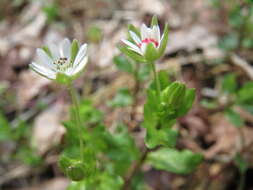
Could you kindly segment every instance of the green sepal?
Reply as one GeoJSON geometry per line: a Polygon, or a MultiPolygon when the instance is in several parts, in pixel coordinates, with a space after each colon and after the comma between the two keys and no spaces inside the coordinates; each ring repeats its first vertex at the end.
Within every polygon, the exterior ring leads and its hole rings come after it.
{"type": "Polygon", "coordinates": [[[183,99],[185,95],[186,89],[185,85],[179,82],[174,82],[166,88],[162,93],[162,102],[164,102],[168,107],[176,110],[177,109],[182,105],[183,99]]]}
{"type": "Polygon", "coordinates": [[[138,62],[142,62],[142,63],[146,62],[145,58],[142,56],[134,52],[126,47],[118,45],[119,46],[117,46],[120,51],[127,56],[134,60],[138,62]]]}
{"type": "Polygon", "coordinates": [[[73,79],[65,74],[63,73],[57,73],[56,78],[56,82],[60,83],[58,84],[62,84],[66,85],[70,84],[70,83],[73,79]]]}
{"type": "Polygon", "coordinates": [[[158,20],[156,15],[155,15],[152,17],[151,24],[152,27],[158,25],[158,20]]]}
{"type": "Polygon", "coordinates": [[[144,56],[146,58],[147,62],[153,62],[159,58],[157,49],[154,47],[153,43],[151,43],[147,44],[147,45],[144,56]]]}
{"type": "Polygon", "coordinates": [[[77,40],[75,38],[72,42],[71,47],[71,60],[70,58],[71,63],[74,63],[74,61],[78,52],[79,48],[79,44],[77,40]]]}
{"type": "Polygon", "coordinates": [[[129,24],[128,27],[128,31],[132,31],[133,32],[138,36],[141,38],[141,34],[139,29],[133,25],[131,24],[129,24]]]}
{"type": "Polygon", "coordinates": [[[49,48],[50,47],[44,46],[40,48],[51,58],[53,58],[53,56],[49,48]]]}
{"type": "Polygon", "coordinates": [[[160,45],[158,51],[158,55],[159,57],[163,56],[164,53],[167,46],[168,38],[169,29],[168,28],[168,24],[166,24],[164,30],[163,37],[162,37],[160,45]]]}
{"type": "Polygon", "coordinates": [[[178,111],[177,109],[177,116],[180,117],[186,114],[191,108],[195,99],[196,94],[196,90],[194,89],[187,89],[185,93],[185,95],[183,99],[182,105],[179,109],[178,111]]]}

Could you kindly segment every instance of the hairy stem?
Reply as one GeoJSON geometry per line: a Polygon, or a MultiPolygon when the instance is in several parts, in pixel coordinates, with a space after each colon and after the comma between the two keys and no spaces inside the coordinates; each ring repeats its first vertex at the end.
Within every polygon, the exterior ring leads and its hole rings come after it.
{"type": "Polygon", "coordinates": [[[130,187],[132,179],[140,170],[146,159],[148,154],[151,150],[152,149],[148,149],[145,145],[145,148],[140,158],[137,162],[133,164],[131,168],[129,170],[125,178],[123,188],[122,186],[122,190],[128,190],[130,187]]]}
{"type": "Polygon", "coordinates": [[[78,96],[76,91],[74,87],[73,88],[73,84],[70,84],[69,86],[69,90],[71,97],[74,109],[74,116],[75,124],[78,130],[79,136],[80,155],[82,161],[84,161],[83,152],[84,152],[83,149],[84,151],[84,146],[82,138],[82,129],[80,113],[79,102],[78,96]]]}
{"type": "Polygon", "coordinates": [[[161,90],[160,83],[158,79],[158,77],[156,71],[155,64],[154,63],[150,63],[152,68],[152,70],[154,77],[156,87],[157,93],[159,97],[160,100],[161,97],[161,90]]]}

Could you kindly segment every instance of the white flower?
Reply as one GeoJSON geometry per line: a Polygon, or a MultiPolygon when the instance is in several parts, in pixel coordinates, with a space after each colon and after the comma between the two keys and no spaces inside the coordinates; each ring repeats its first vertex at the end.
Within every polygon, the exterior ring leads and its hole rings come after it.
{"type": "Polygon", "coordinates": [[[72,45],[70,41],[70,40],[66,38],[57,46],[56,44],[50,44],[47,50],[40,48],[37,49],[37,55],[38,59],[36,62],[32,62],[29,66],[35,71],[41,75],[47,78],[52,80],[56,80],[58,75],[58,74],[62,74],[67,77],[72,78],[73,78],[84,69],[88,59],[87,54],[87,44],[83,44],[78,50],[78,45],[77,41],[73,41],[72,45]],[[77,48],[74,50],[72,49],[75,44],[77,48]]]}
{"type": "Polygon", "coordinates": [[[152,43],[155,48],[158,50],[162,41],[163,37],[160,37],[160,29],[158,25],[154,25],[154,26],[150,28],[144,24],[141,26],[141,30],[140,32],[141,36],[140,37],[134,32],[129,30],[130,36],[134,42],[134,43],[131,42],[127,40],[122,39],[122,40],[128,47],[128,49],[132,50],[137,53],[143,56],[144,56],[148,44],[152,43]]]}

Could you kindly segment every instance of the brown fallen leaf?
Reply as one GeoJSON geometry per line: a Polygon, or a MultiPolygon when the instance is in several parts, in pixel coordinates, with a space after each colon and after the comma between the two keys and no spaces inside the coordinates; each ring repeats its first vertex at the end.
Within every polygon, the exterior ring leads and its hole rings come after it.
{"type": "Polygon", "coordinates": [[[51,180],[49,180],[41,184],[37,185],[33,187],[23,188],[18,190],[62,190],[66,189],[69,184],[70,183],[68,179],[63,177],[58,177],[56,178],[55,178],[51,180]]]}
{"type": "Polygon", "coordinates": [[[22,108],[27,105],[28,101],[30,100],[39,93],[42,88],[47,85],[50,84],[50,80],[47,79],[37,74],[33,71],[29,70],[25,70],[27,71],[23,71],[20,75],[20,78],[17,87],[17,100],[19,108],[22,108]]]}
{"type": "Polygon", "coordinates": [[[63,102],[57,102],[44,111],[35,119],[33,133],[33,145],[36,147],[38,154],[42,155],[55,145],[57,145],[60,141],[62,137],[65,132],[65,128],[61,125],[61,123],[64,117],[63,110],[64,112],[64,104],[61,103],[63,102]]]}

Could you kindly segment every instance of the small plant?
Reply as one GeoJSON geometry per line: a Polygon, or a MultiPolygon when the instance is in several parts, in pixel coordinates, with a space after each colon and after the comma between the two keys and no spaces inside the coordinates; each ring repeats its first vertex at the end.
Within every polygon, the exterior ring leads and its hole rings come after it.
{"type": "MultiPolygon", "coordinates": [[[[146,163],[160,170],[164,170],[180,174],[187,174],[193,171],[202,160],[202,155],[193,153],[189,150],[177,150],[175,147],[177,138],[179,132],[172,127],[178,118],[184,115],[191,109],[195,96],[195,90],[187,88],[182,82],[170,82],[165,71],[156,72],[156,61],[163,56],[168,40],[168,28],[167,24],[161,37],[157,18],[153,17],[150,28],[143,24],[140,30],[132,25],[129,25],[129,40],[122,40],[125,45],[118,46],[122,53],[129,57],[131,61],[120,56],[114,58],[115,64],[122,70],[132,74],[135,80],[139,80],[143,75],[140,68],[151,68],[154,79],[146,90],[147,94],[147,98],[144,108],[144,120],[142,125],[146,131],[146,136],[142,147],[137,147],[133,138],[127,127],[124,123],[118,123],[116,128],[110,131],[103,125],[103,113],[93,107],[91,100],[79,100],[77,92],[73,86],[73,82],[84,69],[87,62],[87,45],[85,44],[79,47],[79,43],[74,39],[72,43],[66,38],[58,47],[54,44],[37,50],[39,61],[31,63],[30,67],[39,74],[49,79],[57,82],[65,86],[69,91],[72,98],[73,105],[70,112],[71,116],[69,121],[63,122],[66,129],[66,141],[65,148],[59,159],[59,166],[66,176],[72,180],[68,190],[92,189],[101,190],[110,190],[147,189],[141,170],[142,165],[146,163]]],[[[118,93],[109,104],[114,107],[120,107],[132,104],[133,100],[128,89],[120,88],[118,93]]]]}

